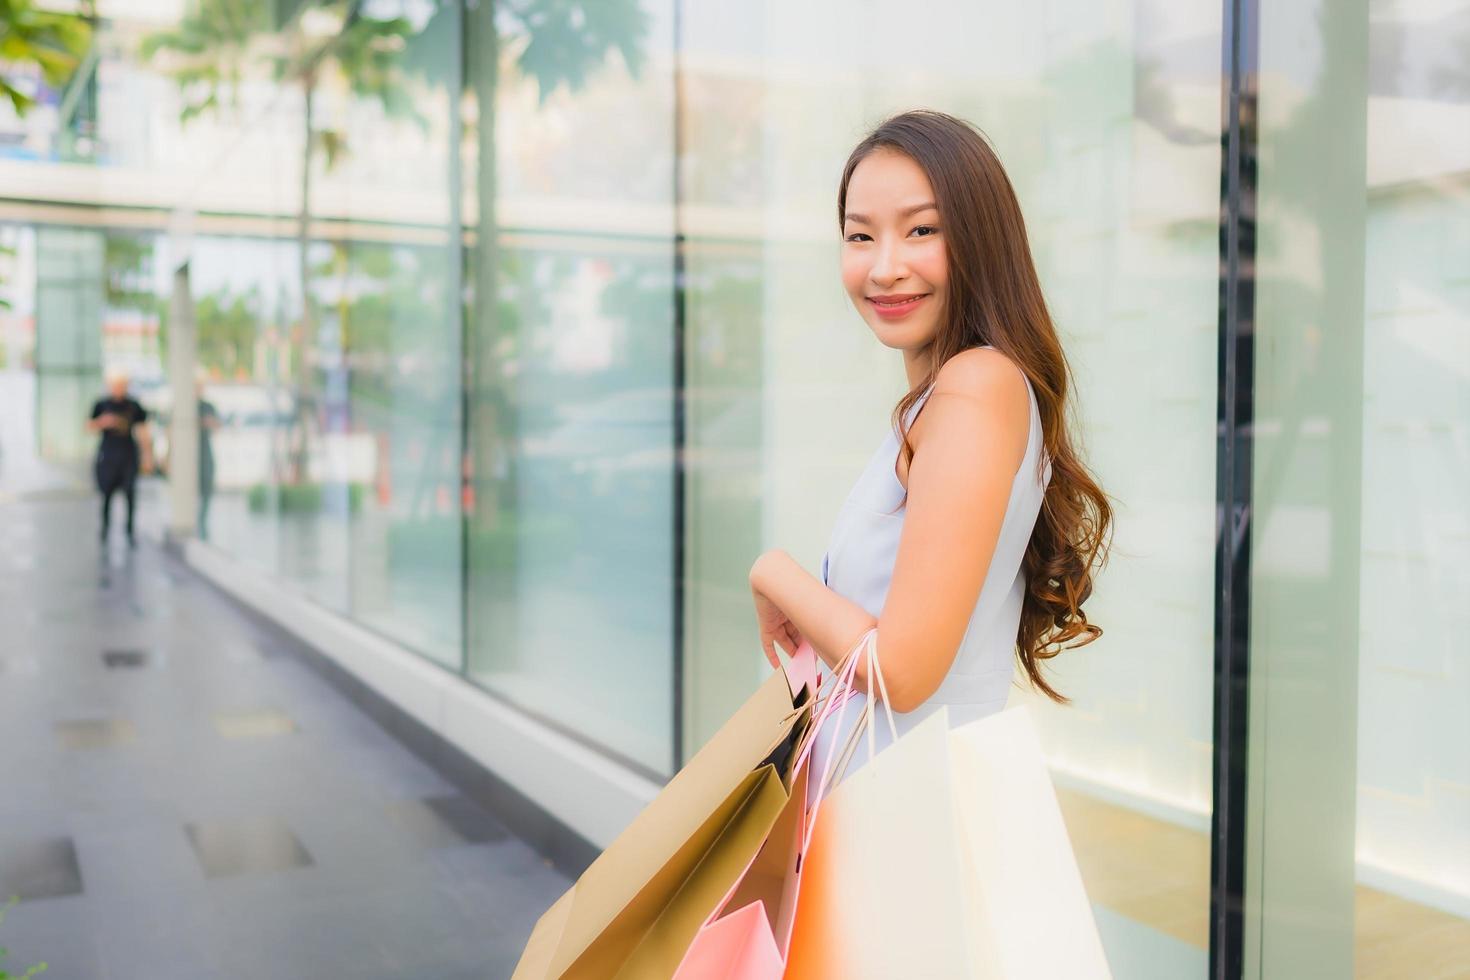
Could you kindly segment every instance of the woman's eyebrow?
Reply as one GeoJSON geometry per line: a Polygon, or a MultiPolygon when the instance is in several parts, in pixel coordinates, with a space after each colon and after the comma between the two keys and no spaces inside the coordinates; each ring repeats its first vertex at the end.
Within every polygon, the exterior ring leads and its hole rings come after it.
{"type": "MultiPolygon", "coordinates": [[[[926,202],[903,209],[900,213],[900,217],[907,217],[926,210],[937,210],[937,205],[933,202],[926,202]]],[[[870,224],[871,220],[867,215],[851,212],[847,212],[844,217],[845,221],[870,224]]]]}

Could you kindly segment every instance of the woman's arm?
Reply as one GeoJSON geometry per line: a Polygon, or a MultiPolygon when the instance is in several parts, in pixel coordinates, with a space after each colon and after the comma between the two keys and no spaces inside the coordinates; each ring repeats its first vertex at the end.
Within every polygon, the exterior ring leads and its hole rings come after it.
{"type": "MultiPolygon", "coordinates": [[[[940,371],[933,392],[909,434],[915,450],[908,478],[907,509],[892,581],[878,626],[878,648],[892,707],[900,712],[913,710],[935,693],[950,668],[985,579],[1007,507],[1012,482],[1025,453],[1029,422],[1029,400],[1022,374],[1003,354],[978,348],[953,357],[940,371]]],[[[762,598],[781,612],[829,665],[834,665],[875,622],[868,612],[823,585],[782,552],[767,552],[752,566],[751,583],[759,610],[762,598]]],[[[859,666],[858,683],[866,684],[865,670],[859,666]]]]}
{"type": "Polygon", "coordinates": [[[778,643],[792,654],[803,639],[807,640],[827,664],[835,668],[839,660],[855,642],[878,622],[865,609],[835,592],[805,570],[785,551],[773,550],[761,555],[751,569],[750,578],[764,650],[773,666],[780,666],[773,645],[778,643]]]}

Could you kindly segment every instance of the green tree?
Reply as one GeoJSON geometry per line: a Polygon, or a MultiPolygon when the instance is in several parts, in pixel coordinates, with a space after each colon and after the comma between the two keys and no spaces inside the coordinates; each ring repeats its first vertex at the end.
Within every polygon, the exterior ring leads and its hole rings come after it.
{"type": "Polygon", "coordinates": [[[222,289],[198,299],[195,303],[195,322],[199,365],[228,377],[250,372],[254,358],[259,297],[255,289],[244,295],[231,295],[222,289]]]}
{"type": "Polygon", "coordinates": [[[476,155],[476,235],[470,274],[474,299],[469,345],[476,521],[491,529],[501,520],[497,509],[513,506],[514,456],[502,448],[513,440],[514,417],[509,406],[515,402],[505,389],[501,360],[516,347],[518,318],[505,317],[498,278],[503,266],[498,247],[496,113],[502,53],[515,52],[509,68],[534,81],[542,104],[560,90],[577,91],[616,53],[634,77],[641,72],[650,17],[636,0],[468,0],[465,50],[475,53],[466,68],[475,106],[473,132],[476,155]]]}
{"type": "Polygon", "coordinates": [[[154,242],[151,235],[114,230],[107,230],[104,239],[104,256],[105,294],[107,305],[114,309],[151,313],[157,309],[157,298],[152,289],[151,277],[154,242]]]}
{"type": "Polygon", "coordinates": [[[164,71],[178,84],[182,100],[180,119],[184,125],[199,117],[226,107],[237,109],[239,92],[251,66],[264,59],[263,42],[271,27],[265,16],[268,7],[247,0],[201,0],[173,28],[148,35],[141,42],[139,52],[142,61],[153,62],[161,54],[165,55],[164,71]]]}
{"type": "MultiPolygon", "coordinates": [[[[476,109],[473,137],[478,151],[477,195],[479,236],[471,274],[476,302],[471,333],[472,390],[477,413],[475,455],[481,475],[488,472],[508,422],[497,362],[515,338],[506,336],[495,282],[501,262],[492,229],[496,228],[495,108],[502,51],[514,51],[513,69],[535,81],[543,102],[560,89],[578,90],[615,53],[634,75],[640,71],[650,18],[636,0],[524,0],[520,3],[467,0],[465,42],[476,109]]],[[[303,307],[294,356],[298,403],[309,410],[311,378],[304,368],[304,350],[316,335],[310,288],[309,225],[313,153],[322,153],[329,167],[346,151],[346,133],[316,125],[313,95],[322,79],[337,71],[355,94],[376,98],[391,116],[414,112],[402,53],[414,31],[407,19],[366,16],[362,0],[319,0],[305,4],[303,11],[341,15],[341,29],[318,40],[300,29],[302,17],[279,34],[252,13],[262,8],[245,0],[202,0],[177,28],[148,40],[144,56],[170,50],[180,61],[173,73],[187,99],[185,118],[215,109],[237,92],[243,68],[271,41],[288,40],[290,51],[271,55],[277,77],[297,83],[303,102],[306,135],[298,232],[303,307]]],[[[434,17],[458,17],[458,0],[441,0],[434,17]]],[[[299,457],[304,460],[304,437],[297,442],[299,457]]]]}
{"type": "MultiPolygon", "coordinates": [[[[23,116],[33,107],[35,100],[18,85],[18,73],[38,69],[45,83],[60,88],[69,80],[92,43],[92,27],[89,19],[81,15],[40,10],[33,0],[0,0],[0,97],[9,100],[18,116],[23,116]]],[[[14,255],[13,247],[0,247],[0,258],[14,255]]],[[[9,301],[0,296],[0,309],[10,309],[9,301]]],[[[0,287],[5,280],[0,276],[0,287]]]]}
{"type": "Polygon", "coordinates": [[[68,80],[91,45],[92,29],[88,19],[81,15],[41,10],[33,0],[0,0],[0,96],[9,99],[18,115],[24,115],[34,104],[34,99],[17,86],[14,72],[37,67],[48,84],[59,87],[68,80]]]}
{"type": "Polygon", "coordinates": [[[279,30],[265,18],[270,7],[247,0],[202,0],[172,29],[146,37],[140,51],[145,60],[166,52],[174,61],[168,70],[185,98],[180,118],[183,123],[228,105],[237,108],[241,83],[251,72],[270,70],[278,82],[296,88],[302,104],[304,124],[300,203],[297,216],[298,276],[301,295],[300,318],[292,336],[298,431],[293,443],[291,478],[304,479],[316,380],[306,357],[317,336],[310,258],[310,232],[313,160],[320,155],[329,171],[347,151],[346,133],[317,125],[316,110],[318,88],[327,78],[340,77],[355,96],[375,98],[390,116],[416,117],[401,54],[414,31],[407,18],[377,18],[364,14],[364,0],[319,0],[301,5],[300,11],[318,17],[340,17],[340,29],[319,36],[303,29],[301,17],[279,30]]]}
{"type": "MultiPolygon", "coordinates": [[[[17,248],[5,242],[0,242],[0,288],[4,288],[6,275],[9,270],[9,266],[17,254],[17,248]]],[[[12,308],[12,303],[4,295],[0,295],[0,310],[7,310],[12,308]]],[[[0,347],[1,352],[4,347],[0,347]]]]}

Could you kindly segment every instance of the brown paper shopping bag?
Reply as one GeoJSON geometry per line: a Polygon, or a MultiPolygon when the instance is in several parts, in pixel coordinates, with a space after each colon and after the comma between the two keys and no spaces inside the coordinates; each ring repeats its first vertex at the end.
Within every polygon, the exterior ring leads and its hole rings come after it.
{"type": "MultiPolygon", "coordinates": [[[[762,847],[789,798],[775,767],[767,765],[749,776],[732,796],[733,807],[727,804],[711,823],[719,824],[716,833],[698,857],[684,852],[661,873],[670,879],[683,878],[654,923],[647,929],[635,949],[626,957],[614,975],[617,980],[650,980],[673,977],[698,931],[715,912],[762,847]]],[[[697,836],[686,850],[692,851],[700,845],[697,836]]]]}
{"type": "MultiPolygon", "coordinates": [[[[786,761],[783,749],[810,720],[810,697],[798,704],[784,672],[775,672],[537,923],[512,980],[588,980],[615,976],[632,957],[663,959],[656,952],[678,942],[690,919],[685,947],[749,863],[788,800],[790,773],[766,762],[786,761]],[[699,907],[708,894],[708,907],[699,907]]],[[[667,969],[670,976],[684,951],[681,947],[667,969]]]]}

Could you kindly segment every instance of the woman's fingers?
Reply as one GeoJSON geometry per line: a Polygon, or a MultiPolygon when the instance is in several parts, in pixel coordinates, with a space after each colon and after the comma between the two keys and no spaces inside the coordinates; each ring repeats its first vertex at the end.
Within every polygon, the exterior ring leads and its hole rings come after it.
{"type": "Polygon", "coordinates": [[[775,646],[774,641],[770,638],[763,638],[763,648],[768,660],[774,668],[780,668],[780,663],[779,658],[775,651],[775,646]]]}

